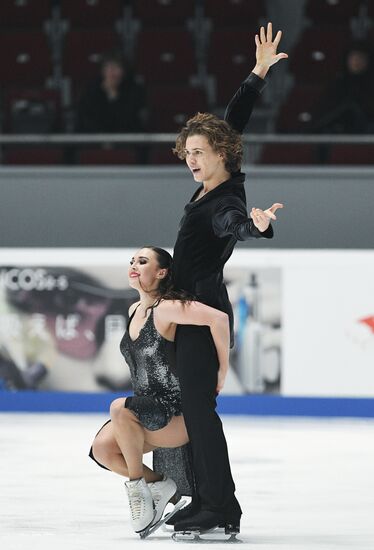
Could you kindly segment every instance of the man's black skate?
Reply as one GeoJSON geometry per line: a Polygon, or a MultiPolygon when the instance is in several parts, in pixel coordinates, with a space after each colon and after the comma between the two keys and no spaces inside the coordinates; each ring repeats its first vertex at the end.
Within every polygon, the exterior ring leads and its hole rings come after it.
{"type": "Polygon", "coordinates": [[[202,510],[196,514],[182,521],[176,523],[174,527],[174,533],[171,538],[176,541],[201,541],[206,540],[201,536],[209,535],[209,541],[216,540],[217,542],[221,541],[230,542],[241,542],[235,537],[240,531],[240,521],[230,522],[226,520],[219,514],[206,510],[202,510]]]}
{"type": "Polygon", "coordinates": [[[173,526],[181,521],[183,521],[199,512],[200,510],[200,504],[198,501],[192,500],[189,504],[180,510],[168,520],[164,523],[167,525],[171,525],[173,526]]]}

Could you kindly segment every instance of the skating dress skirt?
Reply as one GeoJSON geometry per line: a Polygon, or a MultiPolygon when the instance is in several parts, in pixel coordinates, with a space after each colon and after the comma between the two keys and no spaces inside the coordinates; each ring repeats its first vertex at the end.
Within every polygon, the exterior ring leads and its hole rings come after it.
{"type": "Polygon", "coordinates": [[[152,431],[161,429],[167,425],[173,416],[178,416],[182,414],[181,407],[181,394],[179,382],[175,372],[175,347],[174,343],[162,337],[155,328],[154,321],[154,312],[152,308],[150,313],[136,340],[131,339],[129,333],[129,327],[135,312],[130,317],[127,329],[120,344],[120,349],[130,369],[134,396],[126,398],[125,407],[131,410],[145,428],[152,431]]]}

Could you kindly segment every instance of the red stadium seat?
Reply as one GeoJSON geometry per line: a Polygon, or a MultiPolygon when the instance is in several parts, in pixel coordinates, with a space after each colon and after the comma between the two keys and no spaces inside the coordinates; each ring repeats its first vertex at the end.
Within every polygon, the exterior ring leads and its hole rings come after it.
{"type": "Polygon", "coordinates": [[[183,165],[184,161],[180,160],[172,151],[172,147],[171,143],[166,145],[162,145],[152,146],[150,152],[149,157],[149,161],[148,159],[149,164],[171,164],[175,165],[176,164],[183,165]]]}
{"type": "Polygon", "coordinates": [[[301,85],[293,88],[281,106],[277,119],[276,126],[278,131],[285,132],[297,132],[302,133],[307,131],[313,122],[314,112],[323,91],[323,87],[319,86],[309,86],[301,85]]]}
{"type": "Polygon", "coordinates": [[[123,3],[121,0],[60,0],[61,10],[61,17],[68,20],[73,26],[80,27],[97,27],[112,26],[114,22],[122,17],[123,3]]]}
{"type": "Polygon", "coordinates": [[[189,77],[196,73],[196,65],[193,42],[190,33],[182,29],[153,30],[147,29],[139,32],[137,39],[135,66],[137,69],[137,73],[143,76],[147,83],[167,83],[171,82],[175,83],[188,82],[189,77]]]}
{"type": "Polygon", "coordinates": [[[315,164],[316,160],[315,151],[315,146],[311,144],[271,144],[267,145],[264,145],[259,163],[262,164],[286,164],[290,165],[309,164],[315,164]]]}
{"type": "Polygon", "coordinates": [[[203,112],[207,110],[207,104],[205,94],[201,89],[184,86],[169,85],[171,86],[159,85],[150,87],[148,94],[148,101],[150,114],[150,118],[148,126],[150,131],[159,132],[174,132],[178,131],[188,118],[192,116],[198,111],[203,112]]]}
{"type": "Polygon", "coordinates": [[[52,70],[52,65],[49,47],[47,39],[43,32],[35,31],[17,31],[13,32],[6,32],[0,33],[0,50],[2,53],[2,60],[0,64],[0,81],[7,86],[18,84],[27,85],[42,85],[47,77],[51,76],[52,70]]]}
{"type": "Polygon", "coordinates": [[[213,21],[214,27],[243,24],[243,21],[248,22],[249,25],[258,24],[258,21],[261,16],[266,16],[266,3],[262,0],[205,0],[204,5],[204,14],[213,21]]]}
{"type": "Polygon", "coordinates": [[[119,47],[119,36],[113,31],[109,30],[95,29],[95,33],[91,30],[74,30],[69,32],[66,36],[66,40],[63,55],[63,74],[77,81],[87,81],[99,75],[100,65],[102,59],[102,55],[108,51],[119,47]]]}
{"type": "Polygon", "coordinates": [[[329,159],[329,164],[361,165],[359,164],[368,165],[374,165],[374,149],[373,145],[363,144],[336,144],[331,147],[329,159]]]}
{"type": "Polygon", "coordinates": [[[5,93],[4,102],[4,122],[3,127],[5,132],[14,133],[46,133],[59,131],[60,127],[61,106],[60,95],[57,90],[35,89],[26,88],[9,90],[5,93]]]}
{"type": "Polygon", "coordinates": [[[350,36],[347,28],[341,26],[332,28],[326,26],[322,28],[313,27],[305,30],[300,38],[299,42],[294,48],[290,57],[290,68],[299,83],[322,84],[334,79],[341,68],[343,60],[344,52],[350,41],[350,36]]]}
{"type": "Polygon", "coordinates": [[[136,164],[137,160],[136,151],[132,148],[115,148],[111,149],[95,148],[81,148],[78,154],[78,163],[84,165],[119,165],[136,164]]]}
{"type": "Polygon", "coordinates": [[[39,27],[51,16],[51,4],[50,0],[30,0],[21,2],[16,0],[1,0],[0,7],[0,26],[9,28],[10,27],[20,27],[24,28],[39,27]]]}
{"type": "Polygon", "coordinates": [[[340,24],[346,24],[353,17],[357,17],[359,11],[360,3],[358,0],[309,0],[306,7],[306,16],[318,24],[323,24],[328,23],[333,25],[340,24]]]}
{"type": "Polygon", "coordinates": [[[55,147],[51,148],[38,146],[22,147],[8,148],[4,153],[4,164],[11,165],[62,165],[64,162],[64,152],[63,148],[55,147]]]}
{"type": "Polygon", "coordinates": [[[195,7],[194,2],[181,2],[181,0],[137,0],[133,2],[133,15],[141,20],[142,25],[155,26],[156,23],[158,28],[163,25],[174,26],[180,26],[189,18],[194,16],[195,7]]]}
{"type": "Polygon", "coordinates": [[[211,35],[208,54],[208,60],[207,64],[208,72],[214,76],[216,80],[216,103],[219,105],[225,105],[230,99],[240,84],[251,72],[255,64],[255,35],[257,31],[248,31],[248,29],[234,28],[226,29],[214,30],[211,35]]]}

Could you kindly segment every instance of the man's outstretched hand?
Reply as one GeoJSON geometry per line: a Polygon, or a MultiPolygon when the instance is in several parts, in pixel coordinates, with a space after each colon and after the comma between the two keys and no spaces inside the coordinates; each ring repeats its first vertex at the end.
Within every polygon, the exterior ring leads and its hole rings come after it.
{"type": "Polygon", "coordinates": [[[256,65],[252,72],[253,72],[262,78],[264,78],[270,67],[282,59],[287,59],[289,55],[283,52],[277,54],[277,49],[282,36],[282,32],[278,31],[274,39],[273,36],[272,24],[270,21],[267,26],[266,33],[264,27],[260,27],[260,33],[255,35],[256,51],[256,65]]]}
{"type": "Polygon", "coordinates": [[[280,208],[283,208],[283,204],[279,203],[274,203],[269,209],[263,210],[256,208],[252,208],[250,215],[256,228],[261,232],[263,232],[267,230],[270,224],[271,220],[276,220],[275,212],[280,208]]]}

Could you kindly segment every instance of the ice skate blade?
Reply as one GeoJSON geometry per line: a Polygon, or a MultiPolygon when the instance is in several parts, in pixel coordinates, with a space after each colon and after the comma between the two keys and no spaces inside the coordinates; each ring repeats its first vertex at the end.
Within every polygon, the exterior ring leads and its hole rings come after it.
{"type": "Polygon", "coordinates": [[[193,542],[213,544],[218,542],[225,543],[242,543],[243,541],[237,538],[237,533],[225,533],[225,529],[216,528],[208,530],[200,530],[202,531],[194,530],[178,531],[173,533],[172,539],[177,542],[193,542]]]}
{"type": "Polygon", "coordinates": [[[163,526],[168,519],[169,519],[185,505],[187,501],[185,500],[180,500],[174,507],[172,511],[167,514],[156,523],[146,528],[146,529],[139,533],[139,535],[141,539],[145,539],[146,538],[157,530],[162,526],[163,526]]]}

